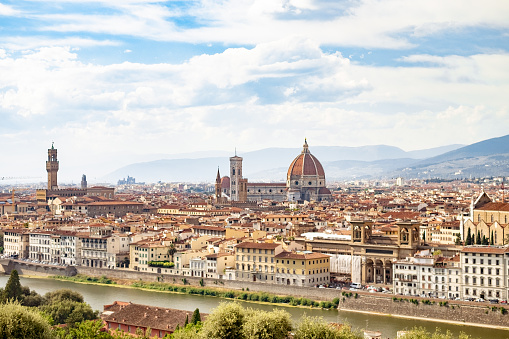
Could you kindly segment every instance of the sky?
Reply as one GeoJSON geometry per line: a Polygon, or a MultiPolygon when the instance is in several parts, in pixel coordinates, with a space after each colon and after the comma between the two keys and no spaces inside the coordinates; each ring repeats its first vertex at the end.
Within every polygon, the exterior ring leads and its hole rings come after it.
{"type": "Polygon", "coordinates": [[[96,179],[124,165],[160,158],[167,154],[189,153],[213,150],[240,152],[272,147],[300,147],[306,137],[310,146],[336,146],[391,145],[407,151],[453,144],[468,144],[509,134],[509,1],[491,0],[412,0],[331,0],[219,0],[175,1],[139,0],[66,0],[46,1],[0,0],[0,142],[1,148],[0,177],[39,177],[45,181],[45,160],[52,141],[58,150],[60,163],[59,178],[77,183],[83,174],[96,179]]]}

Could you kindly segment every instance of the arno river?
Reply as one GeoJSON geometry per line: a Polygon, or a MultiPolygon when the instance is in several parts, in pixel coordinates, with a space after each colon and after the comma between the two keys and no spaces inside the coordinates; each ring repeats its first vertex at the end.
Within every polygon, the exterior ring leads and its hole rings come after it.
{"type": "MultiPolygon", "coordinates": [[[[224,299],[214,297],[149,291],[111,286],[90,285],[49,279],[21,277],[21,285],[27,286],[41,294],[58,289],[67,288],[80,292],[93,309],[102,311],[103,305],[110,304],[116,300],[155,306],[166,307],[193,311],[197,307],[202,312],[208,313],[224,299]]],[[[504,339],[509,337],[509,331],[487,328],[447,324],[435,322],[412,320],[392,317],[331,310],[276,306],[277,305],[241,302],[242,306],[265,310],[271,310],[275,307],[279,307],[289,312],[294,320],[298,320],[304,313],[310,316],[319,316],[330,322],[349,323],[355,328],[381,331],[384,338],[395,338],[398,330],[410,329],[415,326],[423,326],[429,331],[433,331],[438,327],[444,332],[449,329],[456,336],[462,331],[476,338],[504,339]]],[[[0,287],[4,287],[9,277],[0,274],[0,287]]]]}

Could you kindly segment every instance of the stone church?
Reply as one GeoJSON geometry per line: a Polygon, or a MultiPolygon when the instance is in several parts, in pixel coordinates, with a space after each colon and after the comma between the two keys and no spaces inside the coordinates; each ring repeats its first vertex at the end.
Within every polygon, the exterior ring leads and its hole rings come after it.
{"type": "Polygon", "coordinates": [[[286,183],[249,183],[247,178],[243,178],[242,173],[242,162],[243,158],[236,155],[230,158],[230,177],[221,177],[218,169],[216,178],[215,189],[216,198],[218,202],[235,201],[241,202],[269,200],[280,201],[329,201],[333,199],[330,191],[326,186],[326,182],[325,173],[323,167],[317,158],[311,154],[306,139],[302,151],[291,163],[288,170],[286,183]]]}

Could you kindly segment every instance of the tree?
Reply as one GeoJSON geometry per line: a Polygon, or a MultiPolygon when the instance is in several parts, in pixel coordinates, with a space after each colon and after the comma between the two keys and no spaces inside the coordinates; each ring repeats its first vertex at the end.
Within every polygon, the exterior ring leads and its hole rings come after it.
{"type": "Polygon", "coordinates": [[[76,324],[86,320],[93,320],[97,319],[98,315],[97,311],[93,311],[90,305],[86,303],[70,300],[66,300],[56,301],[49,304],[45,304],[39,307],[41,311],[51,317],[53,324],[66,324],[71,327],[76,326],[76,324]]]}
{"type": "Polygon", "coordinates": [[[488,245],[489,243],[489,242],[485,235],[483,235],[481,244],[484,245],[488,245]]]}
{"type": "Polygon", "coordinates": [[[494,233],[492,229],[490,240],[490,245],[494,245],[494,233]]]}
{"type": "Polygon", "coordinates": [[[312,339],[316,338],[331,339],[359,339],[363,337],[360,334],[352,331],[350,327],[346,325],[344,325],[339,328],[328,323],[323,320],[323,318],[303,316],[297,325],[295,332],[294,339],[312,339]]]}
{"type": "Polygon", "coordinates": [[[44,296],[44,304],[50,304],[64,300],[74,301],[76,302],[83,303],[84,299],[82,295],[78,292],[74,291],[70,289],[61,289],[50,292],[47,292],[44,296]]]}
{"type": "Polygon", "coordinates": [[[472,229],[468,228],[468,232],[465,244],[468,245],[472,245],[473,241],[472,240],[471,230],[472,229]]]}
{"type": "Polygon", "coordinates": [[[426,241],[426,231],[424,230],[422,234],[422,239],[425,244],[426,241]]]}
{"type": "Polygon", "coordinates": [[[292,330],[292,325],[289,313],[279,309],[275,309],[271,312],[261,312],[257,310],[249,309],[246,313],[245,321],[243,325],[243,331],[245,339],[283,339],[288,337],[288,333],[292,330]]]}
{"type": "Polygon", "coordinates": [[[208,316],[203,326],[202,334],[205,338],[230,339],[240,339],[244,338],[242,330],[245,314],[245,310],[237,303],[229,303],[221,302],[208,316]]]}
{"type": "Polygon", "coordinates": [[[0,338],[35,338],[48,339],[53,337],[51,331],[49,322],[35,309],[22,306],[17,302],[9,301],[6,303],[0,305],[0,338]]]}
{"type": "Polygon", "coordinates": [[[477,232],[476,243],[477,245],[481,245],[482,242],[481,239],[480,231],[477,232]]]}
{"type": "MultiPolygon", "coordinates": [[[[438,327],[434,333],[428,332],[425,328],[421,327],[415,327],[409,331],[402,336],[401,339],[430,339],[428,338],[437,339],[451,339],[455,337],[448,329],[446,333],[442,333],[438,327]]],[[[472,337],[462,332],[458,337],[458,339],[468,339],[472,337]]]]}
{"type": "Polygon", "coordinates": [[[184,322],[184,327],[188,325],[189,324],[189,320],[188,315],[186,315],[185,324],[184,322]]]}
{"type": "Polygon", "coordinates": [[[202,339],[202,338],[200,334],[202,327],[201,321],[195,325],[191,324],[193,323],[188,324],[185,328],[179,329],[174,332],[171,337],[173,339],[202,339]]]}
{"type": "Polygon", "coordinates": [[[167,251],[168,256],[171,257],[171,262],[174,262],[174,255],[177,251],[177,250],[172,242],[169,247],[167,251]]]}
{"type": "Polygon", "coordinates": [[[104,324],[100,321],[84,321],[80,323],[75,327],[67,328],[69,327],[59,327],[55,328],[53,332],[56,337],[60,339],[101,339],[132,338],[131,336],[123,335],[125,334],[112,335],[108,332],[103,330],[104,324]]]}
{"type": "Polygon", "coordinates": [[[19,276],[17,270],[12,270],[12,271],[4,289],[2,298],[4,301],[11,300],[21,301],[22,299],[22,288],[20,283],[19,276]]]}
{"type": "Polygon", "coordinates": [[[458,233],[456,234],[455,245],[461,245],[461,241],[460,234],[458,233]]]}
{"type": "Polygon", "coordinates": [[[201,316],[198,308],[196,308],[192,316],[191,321],[190,323],[195,325],[199,322],[201,322],[201,316]]]}
{"type": "Polygon", "coordinates": [[[29,287],[25,286],[22,286],[22,290],[23,298],[22,305],[25,306],[32,307],[36,307],[40,306],[43,302],[43,299],[41,295],[40,295],[35,291],[31,291],[29,287]]]}

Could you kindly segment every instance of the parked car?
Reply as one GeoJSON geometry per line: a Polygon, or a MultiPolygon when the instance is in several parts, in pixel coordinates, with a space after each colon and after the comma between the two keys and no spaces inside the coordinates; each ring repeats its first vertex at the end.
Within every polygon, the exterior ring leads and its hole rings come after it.
{"type": "Polygon", "coordinates": [[[492,299],[488,301],[492,304],[498,304],[499,302],[499,300],[497,299],[492,299]]]}
{"type": "Polygon", "coordinates": [[[479,298],[474,301],[476,302],[484,302],[486,301],[482,298],[479,298]]]}
{"type": "Polygon", "coordinates": [[[501,300],[500,303],[503,304],[507,304],[507,300],[501,300]]]}
{"type": "Polygon", "coordinates": [[[465,298],[465,301],[475,301],[475,298],[471,297],[467,297],[469,298],[465,298]]]}

